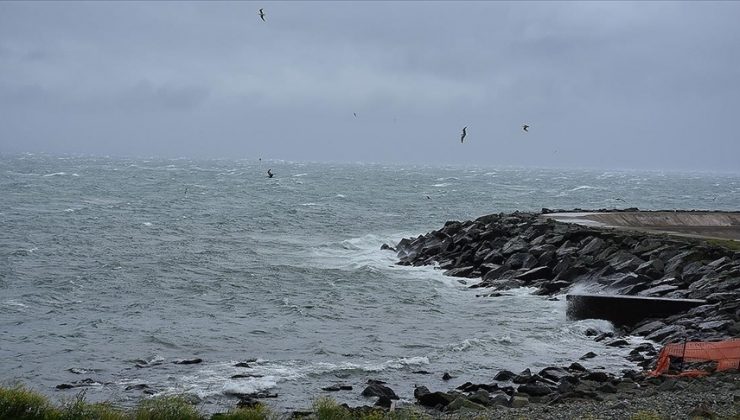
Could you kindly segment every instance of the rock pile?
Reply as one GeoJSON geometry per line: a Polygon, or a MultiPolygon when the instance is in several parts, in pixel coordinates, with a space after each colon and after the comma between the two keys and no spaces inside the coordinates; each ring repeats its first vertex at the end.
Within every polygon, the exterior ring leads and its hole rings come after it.
{"type": "Polygon", "coordinates": [[[587,289],[613,294],[676,298],[705,299],[708,304],[665,319],[650,319],[628,327],[625,332],[662,343],[679,340],[711,340],[737,336],[740,332],[740,256],[738,252],[692,239],[567,224],[541,218],[539,214],[515,212],[511,214],[491,214],[472,221],[449,221],[440,229],[415,238],[402,239],[396,247],[384,246],[397,252],[400,264],[413,266],[436,264],[450,276],[482,279],[471,288],[488,288],[499,291],[525,286],[538,288],[534,294],[547,295],[560,294],[577,284],[587,289]]]}
{"type": "MultiPolygon", "coordinates": [[[[565,293],[576,284],[589,291],[613,294],[706,300],[707,304],[664,319],[649,319],[619,329],[617,334],[642,336],[651,341],[664,343],[681,340],[713,340],[739,336],[740,329],[740,253],[693,239],[567,224],[541,218],[539,214],[515,212],[511,214],[491,214],[472,221],[449,221],[440,229],[415,238],[404,238],[394,247],[385,244],[382,248],[396,251],[401,265],[436,265],[450,276],[481,279],[470,288],[488,288],[498,292],[478,296],[499,296],[499,291],[526,286],[536,288],[535,295],[551,295],[565,293]]],[[[588,371],[576,362],[567,367],[549,367],[534,375],[528,369],[518,374],[502,370],[490,384],[466,383],[449,392],[432,392],[424,386],[415,388],[414,395],[419,405],[445,411],[490,409],[499,406],[514,408],[526,407],[533,403],[545,403],[548,407],[572,399],[603,401],[635,394],[651,387],[659,391],[675,385],[676,381],[662,378],[646,378],[636,371],[625,371],[621,377],[599,371],[588,371]]],[[[627,358],[647,369],[659,353],[649,342],[636,345],[627,358]]],[[[585,332],[597,341],[611,339],[608,345],[623,346],[629,343],[610,333],[594,331],[585,332]]],[[[736,374],[730,373],[727,380],[734,383],[736,374]]],[[[544,208],[542,214],[552,212],[544,208]]]]}

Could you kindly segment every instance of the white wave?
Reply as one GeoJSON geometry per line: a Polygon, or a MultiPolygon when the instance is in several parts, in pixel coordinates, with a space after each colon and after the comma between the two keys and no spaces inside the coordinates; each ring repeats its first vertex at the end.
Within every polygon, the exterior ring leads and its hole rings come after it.
{"type": "Polygon", "coordinates": [[[76,211],[76,210],[72,208],[68,208],[63,211],[65,212],[72,212],[76,211]]]}
{"type": "Polygon", "coordinates": [[[278,382],[278,378],[271,376],[266,376],[262,377],[249,377],[245,378],[231,379],[224,384],[222,389],[222,393],[227,394],[251,394],[269,390],[277,386],[278,382]]]}
{"type": "Polygon", "coordinates": [[[587,185],[583,185],[579,186],[569,190],[570,191],[577,191],[587,189],[597,189],[599,188],[587,185]]]}
{"type": "Polygon", "coordinates": [[[483,344],[482,340],[473,338],[475,339],[467,339],[462,342],[457,344],[453,344],[449,346],[449,349],[454,352],[459,352],[464,351],[475,346],[479,346],[479,345],[483,344]]]}
{"type": "Polygon", "coordinates": [[[376,372],[401,369],[408,366],[429,365],[429,357],[421,356],[398,358],[380,362],[355,363],[351,362],[332,363],[324,362],[318,362],[308,363],[304,361],[293,360],[279,361],[268,361],[261,359],[251,363],[248,371],[234,366],[234,361],[203,365],[197,372],[181,377],[176,386],[170,387],[161,393],[165,395],[176,394],[185,392],[195,394],[202,398],[224,393],[254,393],[268,390],[275,387],[282,382],[302,380],[310,376],[351,371],[376,372]],[[230,378],[238,373],[247,373],[254,375],[240,378],[230,378]]]}
{"type": "Polygon", "coordinates": [[[29,307],[27,305],[13,299],[11,299],[3,301],[3,305],[8,306],[24,308],[25,308],[29,307]]]}
{"type": "Polygon", "coordinates": [[[152,226],[152,223],[150,222],[144,222],[143,225],[146,226],[152,226]]]}
{"type": "Polygon", "coordinates": [[[56,173],[52,173],[43,175],[45,177],[59,176],[63,176],[67,175],[66,172],[60,172],[56,173]]]}
{"type": "Polygon", "coordinates": [[[437,183],[439,184],[435,184],[431,185],[434,187],[446,187],[451,185],[453,184],[447,183],[437,183]]]}
{"type": "Polygon", "coordinates": [[[342,194],[336,194],[336,197],[339,198],[345,198],[346,196],[342,194]]]}
{"type": "Polygon", "coordinates": [[[293,175],[293,177],[301,177],[309,175],[306,173],[301,173],[293,175]]]}
{"type": "Polygon", "coordinates": [[[307,203],[302,203],[299,205],[304,206],[310,207],[314,206],[318,206],[318,204],[313,202],[309,202],[307,203]]]}
{"type": "Polygon", "coordinates": [[[80,175],[76,173],[73,173],[72,176],[75,177],[79,177],[80,175]]]}

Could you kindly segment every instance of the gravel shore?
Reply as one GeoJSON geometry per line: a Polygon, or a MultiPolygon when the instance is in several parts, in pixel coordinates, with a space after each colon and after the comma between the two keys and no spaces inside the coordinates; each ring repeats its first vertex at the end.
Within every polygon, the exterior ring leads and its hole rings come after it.
{"type": "Polygon", "coordinates": [[[663,378],[649,380],[641,384],[640,388],[615,393],[605,396],[602,401],[574,399],[552,404],[533,404],[520,408],[495,407],[482,411],[464,410],[451,414],[433,413],[434,418],[455,420],[460,419],[686,419],[701,418],[724,419],[740,419],[740,373],[716,373],[710,377],[700,378],[663,378]]]}

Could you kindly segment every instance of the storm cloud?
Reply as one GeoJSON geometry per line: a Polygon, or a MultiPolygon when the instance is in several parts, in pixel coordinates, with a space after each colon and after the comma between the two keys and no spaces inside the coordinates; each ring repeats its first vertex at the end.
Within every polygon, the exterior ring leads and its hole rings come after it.
{"type": "Polygon", "coordinates": [[[730,2],[515,2],[109,2],[0,3],[0,153],[38,152],[177,157],[256,157],[305,161],[377,161],[381,162],[739,171],[740,142],[733,123],[740,108],[740,3],[730,2]],[[458,143],[461,127],[469,126],[465,145],[458,143]],[[259,20],[258,8],[266,11],[266,23],[259,20]],[[527,134],[520,129],[523,123],[532,126],[527,134]]]}

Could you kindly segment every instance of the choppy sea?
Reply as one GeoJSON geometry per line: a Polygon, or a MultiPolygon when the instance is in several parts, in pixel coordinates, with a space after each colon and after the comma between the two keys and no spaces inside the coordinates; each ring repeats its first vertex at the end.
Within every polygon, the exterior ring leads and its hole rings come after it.
{"type": "Polygon", "coordinates": [[[236,404],[230,393],[270,392],[279,396],[265,401],[278,410],[307,409],[315,397],[326,394],[351,405],[372,404],[360,395],[368,379],[383,380],[405,400],[413,400],[413,384],[446,391],[466,381],[489,382],[500,369],[518,370],[568,364],[591,350],[600,356],[581,363],[614,372],[633,367],[620,349],[610,348],[583,335],[585,328],[612,329],[606,321],[566,321],[564,298],[554,302],[523,289],[498,298],[477,298],[476,291],[430,267],[397,267],[394,253],[380,250],[381,245],[442,227],[446,220],[465,220],[491,213],[559,208],[740,209],[740,175],[736,174],[313,163],[248,160],[137,159],[33,155],[0,156],[0,384],[22,383],[57,400],[85,390],[87,399],[129,405],[151,394],[190,394],[205,412],[218,411],[236,404]],[[94,382],[83,388],[57,390],[56,385],[89,379],[94,382]],[[320,389],[335,384],[352,385],[352,391],[328,392],[320,389]],[[200,364],[180,365],[173,361],[201,358],[200,364]],[[444,371],[454,378],[443,382],[444,371]],[[269,167],[276,177],[265,176],[269,167]]]}

